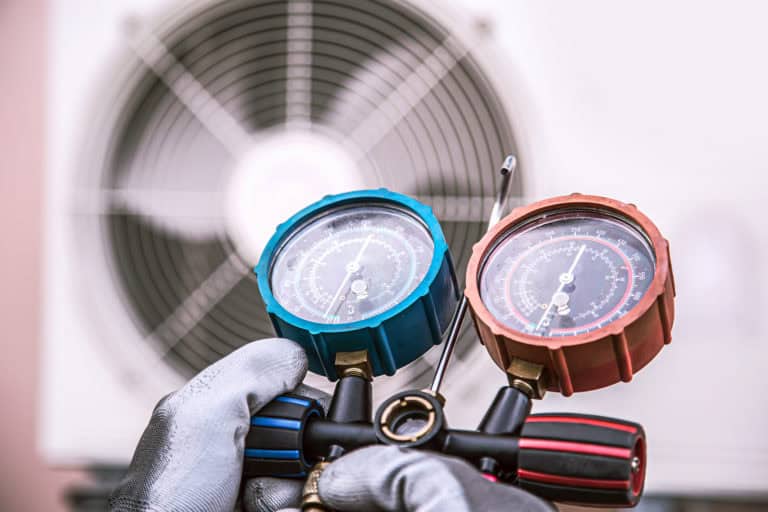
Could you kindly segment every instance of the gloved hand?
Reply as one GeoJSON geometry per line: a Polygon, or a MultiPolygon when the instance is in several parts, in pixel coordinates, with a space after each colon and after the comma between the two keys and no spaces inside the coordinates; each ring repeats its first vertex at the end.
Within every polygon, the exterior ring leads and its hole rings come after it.
{"type": "MultiPolygon", "coordinates": [[[[158,512],[184,511],[229,512],[235,510],[242,471],[244,440],[253,414],[278,395],[290,391],[319,400],[327,409],[328,395],[299,384],[306,374],[307,363],[304,351],[293,342],[280,338],[250,343],[204,370],[183,387],[160,401],[140,441],[128,472],[110,500],[110,511],[151,511],[158,512]]],[[[551,510],[546,503],[516,488],[488,482],[471,465],[456,459],[392,447],[376,446],[352,452],[329,466],[319,481],[320,496],[330,506],[341,511],[365,511],[369,510],[429,512],[436,511],[551,510]]],[[[248,512],[269,512],[299,505],[303,481],[290,479],[261,478],[247,481],[242,504],[248,512]]]]}
{"type": "MultiPolygon", "coordinates": [[[[205,369],[180,389],[162,399],[156,407],[136,450],[128,472],[110,499],[110,510],[122,512],[152,511],[157,512],[185,511],[228,512],[235,510],[241,478],[245,437],[249,429],[250,417],[278,395],[291,391],[327,402],[328,396],[305,386],[299,386],[307,371],[307,358],[300,346],[289,340],[275,338],[250,343],[205,369]]],[[[274,510],[281,507],[299,505],[302,482],[294,480],[268,479],[268,485],[260,485],[258,479],[248,485],[249,510],[274,510]]]]}
{"type": "Polygon", "coordinates": [[[391,446],[372,446],[349,453],[327,467],[321,475],[318,486],[320,497],[327,506],[339,511],[463,512],[491,512],[495,511],[516,512],[553,512],[554,506],[518,488],[504,484],[490,482],[468,463],[459,459],[391,446]]]}
{"type": "MultiPolygon", "coordinates": [[[[319,482],[319,494],[324,504],[336,511],[380,512],[552,512],[557,510],[554,506],[518,488],[488,481],[471,465],[459,459],[391,446],[373,446],[351,452],[329,465],[323,472],[319,482]]],[[[260,492],[281,484],[279,479],[259,479],[260,492]]],[[[297,507],[282,512],[300,512],[297,507]]]]}

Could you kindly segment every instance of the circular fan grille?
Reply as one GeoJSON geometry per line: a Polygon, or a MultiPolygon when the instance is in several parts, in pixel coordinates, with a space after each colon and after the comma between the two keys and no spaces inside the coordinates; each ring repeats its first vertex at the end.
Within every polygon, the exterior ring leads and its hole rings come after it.
{"type": "MultiPolygon", "coordinates": [[[[426,13],[404,3],[389,1],[318,0],[264,1],[204,2],[151,28],[133,22],[130,31],[132,57],[116,79],[118,94],[106,107],[112,113],[106,122],[95,124],[103,148],[93,148],[88,166],[96,172],[99,191],[108,199],[102,219],[104,251],[118,289],[144,340],[152,345],[172,367],[183,374],[192,374],[248,341],[273,335],[251,271],[254,254],[242,249],[227,219],[232,184],[244,161],[260,153],[278,133],[307,134],[300,151],[313,156],[312,140],[327,141],[348,155],[364,186],[384,186],[419,198],[433,206],[441,220],[461,277],[472,245],[482,235],[484,219],[495,191],[495,170],[506,153],[514,151],[510,127],[503,104],[475,60],[469,43],[458,39],[426,13]]],[[[412,364],[404,375],[417,381],[426,377],[430,358],[412,364]]],[[[249,198],[256,206],[277,192],[262,184],[249,198]]],[[[255,217],[247,227],[268,237],[275,227],[255,217]]],[[[298,176],[323,175],[328,169],[295,169],[298,176]]]]}

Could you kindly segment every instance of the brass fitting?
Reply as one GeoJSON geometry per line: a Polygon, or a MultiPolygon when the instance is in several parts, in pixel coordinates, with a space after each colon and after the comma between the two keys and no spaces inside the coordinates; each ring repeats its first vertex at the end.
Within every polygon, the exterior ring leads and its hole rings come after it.
{"type": "Polygon", "coordinates": [[[401,442],[416,442],[424,436],[432,431],[435,425],[437,414],[432,404],[427,400],[418,396],[405,396],[399,400],[390,404],[381,414],[380,426],[383,433],[390,439],[401,442]],[[407,434],[398,434],[389,426],[392,420],[392,416],[397,412],[403,411],[416,411],[426,415],[426,422],[418,431],[407,434]]]}
{"type": "Polygon", "coordinates": [[[506,370],[508,377],[509,385],[525,393],[532,398],[541,399],[545,395],[546,389],[545,369],[543,365],[538,364],[517,358],[513,358],[506,370]]]}
{"type": "Polygon", "coordinates": [[[302,512],[328,512],[329,510],[322,502],[319,495],[319,480],[323,470],[330,464],[327,462],[318,462],[312,469],[308,475],[305,484],[303,488],[301,508],[302,512]]]}
{"type": "Polygon", "coordinates": [[[367,350],[360,350],[349,352],[338,352],[335,357],[335,366],[338,377],[358,376],[368,381],[372,381],[372,370],[367,350]]]}

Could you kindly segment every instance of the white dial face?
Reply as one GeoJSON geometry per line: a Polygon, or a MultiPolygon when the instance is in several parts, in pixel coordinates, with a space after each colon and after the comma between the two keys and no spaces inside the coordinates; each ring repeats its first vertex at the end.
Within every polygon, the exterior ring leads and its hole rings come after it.
{"type": "Polygon", "coordinates": [[[322,213],[299,226],[282,245],[273,259],[270,274],[270,287],[277,301],[289,312],[303,319],[324,324],[349,323],[366,319],[389,310],[405,299],[424,279],[433,258],[434,243],[425,225],[409,211],[392,206],[374,203],[365,205],[352,205],[322,213]]]}

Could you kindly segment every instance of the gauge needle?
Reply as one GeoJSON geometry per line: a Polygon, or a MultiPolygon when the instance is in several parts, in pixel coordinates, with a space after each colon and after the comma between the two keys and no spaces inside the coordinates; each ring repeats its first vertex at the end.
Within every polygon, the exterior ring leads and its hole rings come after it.
{"type": "Polygon", "coordinates": [[[565,286],[573,281],[573,273],[586,248],[586,244],[582,244],[568,270],[559,276],[560,285],[553,295],[550,301],[536,326],[536,330],[539,329],[547,317],[550,310],[558,299],[559,294],[560,294],[565,286]]]}
{"type": "Polygon", "coordinates": [[[359,270],[359,263],[365,251],[373,238],[373,234],[370,234],[366,239],[355,257],[346,267],[347,272],[345,276],[331,301],[324,315],[327,318],[333,309],[333,307],[346,286],[352,275],[359,270]]]}

